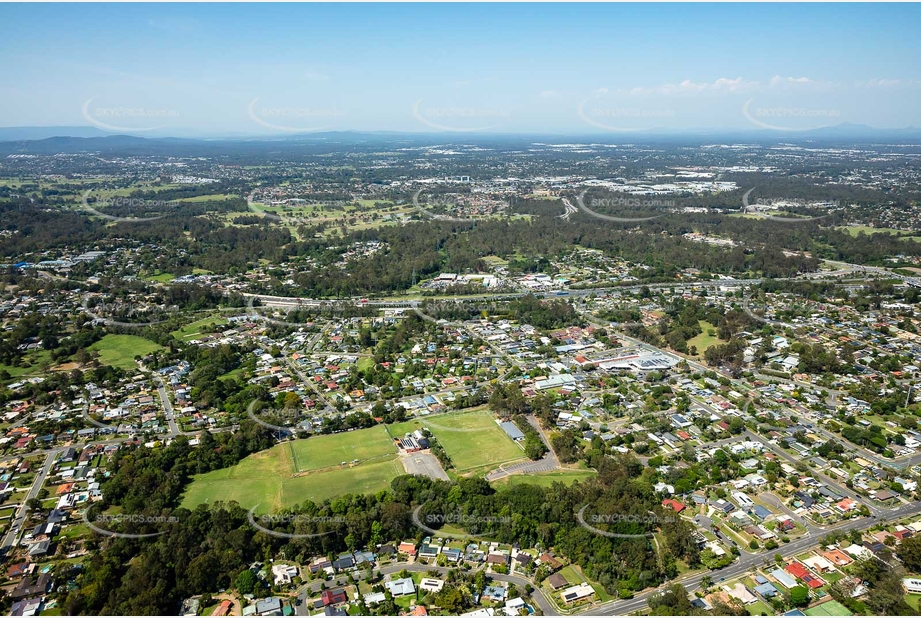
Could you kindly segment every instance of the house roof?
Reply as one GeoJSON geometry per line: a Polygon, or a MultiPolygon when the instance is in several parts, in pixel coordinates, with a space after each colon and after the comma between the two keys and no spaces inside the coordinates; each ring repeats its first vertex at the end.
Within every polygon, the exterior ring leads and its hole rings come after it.
{"type": "Polygon", "coordinates": [[[548,583],[553,589],[557,589],[562,588],[569,585],[569,583],[564,576],[560,573],[554,573],[548,577],[548,583]]]}
{"type": "Polygon", "coordinates": [[[409,577],[405,578],[387,582],[385,585],[388,590],[395,596],[397,596],[415,593],[415,586],[412,578],[409,577]]]}
{"type": "Polygon", "coordinates": [[[787,572],[798,578],[802,579],[809,574],[808,570],[801,564],[797,562],[788,563],[784,568],[787,572]]]}
{"type": "Polygon", "coordinates": [[[347,595],[343,589],[336,589],[334,590],[324,590],[321,595],[321,600],[324,605],[338,604],[347,601],[347,595]]]}
{"type": "Polygon", "coordinates": [[[665,499],[662,503],[663,506],[668,506],[672,508],[676,513],[679,513],[685,509],[685,505],[678,501],[673,499],[665,499]]]}

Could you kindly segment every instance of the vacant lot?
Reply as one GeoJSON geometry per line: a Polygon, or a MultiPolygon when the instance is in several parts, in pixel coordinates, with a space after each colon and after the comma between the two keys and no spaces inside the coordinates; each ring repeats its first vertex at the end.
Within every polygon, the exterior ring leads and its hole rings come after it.
{"type": "Polygon", "coordinates": [[[584,481],[594,477],[597,473],[592,470],[557,470],[557,471],[534,474],[519,474],[506,477],[493,482],[492,485],[497,487],[525,485],[529,484],[545,487],[549,487],[555,482],[562,483],[565,485],[570,485],[576,481],[584,481]]]}
{"type": "Polygon", "coordinates": [[[202,335],[203,330],[210,333],[209,327],[215,325],[224,325],[228,323],[227,319],[214,315],[193,322],[171,333],[175,338],[184,341],[195,339],[202,335]]]}
{"type": "Polygon", "coordinates": [[[687,341],[688,349],[694,346],[699,356],[702,356],[706,349],[714,345],[717,345],[723,342],[715,334],[712,336],[707,333],[710,329],[716,331],[716,327],[705,321],[698,321],[703,332],[687,341]]]}
{"type": "Polygon", "coordinates": [[[258,505],[257,512],[264,513],[290,507],[308,500],[319,502],[350,493],[373,493],[388,488],[391,480],[404,473],[393,446],[382,427],[376,427],[371,429],[313,438],[277,445],[265,451],[251,455],[235,466],[195,476],[184,495],[182,506],[192,509],[199,504],[220,501],[235,501],[247,509],[258,505]],[[354,465],[340,466],[342,460],[361,459],[360,455],[377,457],[354,465]],[[320,471],[297,472],[294,457],[305,470],[327,469],[320,471]],[[382,454],[384,446],[389,450],[382,454]]]}
{"type": "Polygon", "coordinates": [[[101,364],[113,366],[125,369],[135,369],[137,366],[134,360],[135,356],[144,356],[150,353],[164,348],[156,343],[142,337],[132,335],[108,334],[87,349],[91,351],[98,351],[101,364]]]}

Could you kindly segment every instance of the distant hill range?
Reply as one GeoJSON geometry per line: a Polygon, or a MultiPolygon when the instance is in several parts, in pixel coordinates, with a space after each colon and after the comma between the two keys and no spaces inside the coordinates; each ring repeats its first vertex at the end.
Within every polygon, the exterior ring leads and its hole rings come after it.
{"type": "Polygon", "coordinates": [[[783,131],[751,128],[730,130],[694,129],[678,132],[673,130],[655,129],[643,132],[618,133],[612,132],[588,133],[520,134],[361,132],[342,131],[318,133],[250,136],[232,135],[221,137],[182,137],[114,135],[90,126],[31,127],[0,127],[0,155],[20,154],[93,153],[150,155],[173,154],[180,148],[184,154],[208,156],[219,151],[256,152],[289,148],[325,151],[341,150],[344,145],[371,147],[378,144],[401,143],[406,145],[471,144],[512,147],[537,141],[555,142],[614,143],[684,144],[689,145],[715,142],[785,143],[822,142],[828,144],[884,142],[888,143],[921,144],[921,129],[914,127],[899,129],[883,129],[862,125],[845,123],[803,131],[783,131]]]}

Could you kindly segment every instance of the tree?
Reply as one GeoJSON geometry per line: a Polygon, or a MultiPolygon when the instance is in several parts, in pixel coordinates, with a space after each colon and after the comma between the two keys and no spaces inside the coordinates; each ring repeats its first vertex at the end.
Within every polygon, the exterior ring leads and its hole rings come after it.
{"type": "Polygon", "coordinates": [[[804,606],[808,601],[808,589],[804,586],[796,586],[790,589],[790,595],[791,603],[796,606],[804,606]]]}
{"type": "Polygon", "coordinates": [[[897,555],[907,569],[914,572],[921,572],[921,535],[913,536],[903,540],[898,549],[897,555]]]}
{"type": "Polygon", "coordinates": [[[239,592],[244,595],[249,594],[253,594],[258,579],[251,569],[246,569],[238,575],[235,581],[235,585],[239,592]]]}

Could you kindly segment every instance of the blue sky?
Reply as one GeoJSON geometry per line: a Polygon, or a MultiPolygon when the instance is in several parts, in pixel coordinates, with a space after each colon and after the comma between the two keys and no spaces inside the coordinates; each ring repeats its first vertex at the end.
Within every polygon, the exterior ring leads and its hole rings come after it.
{"type": "Polygon", "coordinates": [[[810,4],[437,4],[246,5],[242,4],[1,4],[4,43],[0,48],[0,126],[84,125],[140,134],[283,134],[310,130],[475,131],[603,133],[615,131],[778,128],[794,131],[847,122],[889,128],[921,125],[921,9],[918,5],[810,4]]]}

